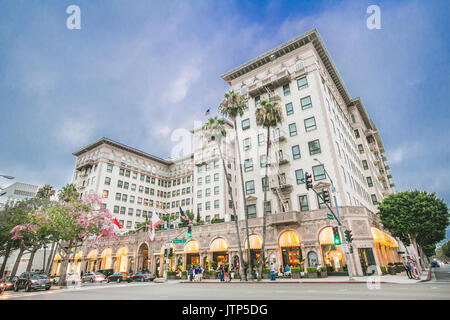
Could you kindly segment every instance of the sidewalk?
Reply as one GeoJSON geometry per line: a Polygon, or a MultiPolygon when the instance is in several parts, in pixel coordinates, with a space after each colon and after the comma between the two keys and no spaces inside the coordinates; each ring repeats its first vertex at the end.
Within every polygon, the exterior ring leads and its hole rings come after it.
{"type": "MultiPolygon", "coordinates": [[[[383,284],[391,283],[394,284],[413,284],[429,280],[429,270],[425,270],[421,276],[421,280],[410,279],[405,275],[391,275],[364,277],[353,277],[353,281],[349,281],[348,276],[330,276],[326,278],[311,278],[289,279],[278,279],[274,281],[270,281],[269,279],[263,279],[260,281],[240,281],[239,279],[235,279],[230,283],[362,283],[373,282],[383,284]]],[[[177,281],[180,283],[223,283],[216,279],[204,279],[200,282],[196,281],[178,280],[171,280],[173,281],[177,281]]]]}

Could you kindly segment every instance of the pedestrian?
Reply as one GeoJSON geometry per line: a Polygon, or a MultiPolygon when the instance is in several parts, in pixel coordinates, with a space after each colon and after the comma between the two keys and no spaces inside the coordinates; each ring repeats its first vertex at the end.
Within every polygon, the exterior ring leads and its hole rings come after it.
{"type": "MultiPolygon", "coordinates": [[[[273,262],[272,262],[270,266],[270,273],[271,281],[275,281],[275,270],[276,270],[274,265],[273,262]]],[[[283,267],[281,266],[280,266],[281,268],[283,267]]]]}
{"type": "Polygon", "coordinates": [[[203,272],[204,270],[200,265],[199,272],[199,281],[202,281],[203,276],[203,272]]]}
{"type": "Polygon", "coordinates": [[[234,279],[234,274],[235,270],[234,272],[234,266],[232,266],[230,272],[230,277],[229,281],[230,283],[233,277],[234,279]]]}
{"type": "Polygon", "coordinates": [[[193,270],[192,266],[190,266],[189,273],[189,277],[190,281],[193,281],[193,270]]]}
{"type": "Polygon", "coordinates": [[[229,268],[227,264],[224,269],[225,275],[225,281],[228,282],[229,282],[229,268]]]}
{"type": "Polygon", "coordinates": [[[404,259],[403,261],[403,265],[405,269],[407,275],[409,279],[413,279],[412,273],[411,272],[411,268],[409,262],[409,261],[407,262],[406,263],[404,259]]]}
{"type": "Polygon", "coordinates": [[[194,281],[198,281],[198,277],[199,269],[197,265],[196,268],[194,270],[194,281]]]}
{"type": "Polygon", "coordinates": [[[416,266],[416,262],[414,260],[412,263],[412,273],[414,277],[416,280],[420,280],[420,276],[418,270],[416,266]]]}
{"type": "Polygon", "coordinates": [[[224,282],[224,277],[225,275],[223,266],[221,264],[219,271],[220,277],[220,281],[223,282],[224,282]]]}

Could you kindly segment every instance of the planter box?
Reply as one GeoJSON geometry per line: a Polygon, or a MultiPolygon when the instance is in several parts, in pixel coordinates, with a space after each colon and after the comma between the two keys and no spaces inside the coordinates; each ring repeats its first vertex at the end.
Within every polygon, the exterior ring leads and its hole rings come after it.
{"type": "Polygon", "coordinates": [[[176,275],[168,275],[168,279],[171,280],[176,280],[177,279],[176,275]]]}
{"type": "Polygon", "coordinates": [[[310,278],[317,278],[318,276],[318,274],[316,273],[307,273],[307,277],[310,278]]]}
{"type": "Polygon", "coordinates": [[[327,278],[328,276],[327,272],[326,271],[324,272],[320,272],[320,277],[323,278],[327,278]]]}
{"type": "Polygon", "coordinates": [[[263,274],[263,279],[270,279],[270,274],[264,273],[263,274]]]}
{"type": "Polygon", "coordinates": [[[297,279],[299,279],[301,274],[299,273],[292,273],[292,278],[297,279]]]}

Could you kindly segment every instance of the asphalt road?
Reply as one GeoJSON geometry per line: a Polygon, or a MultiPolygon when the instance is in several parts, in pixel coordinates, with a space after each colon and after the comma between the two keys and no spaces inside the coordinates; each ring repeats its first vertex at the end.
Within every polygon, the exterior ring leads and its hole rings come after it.
{"type": "Polygon", "coordinates": [[[450,265],[446,264],[448,265],[444,265],[438,268],[432,268],[432,273],[433,271],[434,275],[436,282],[448,283],[450,286],[450,265]]]}
{"type": "MultiPolygon", "coordinates": [[[[264,300],[326,300],[330,299],[345,300],[377,300],[381,299],[396,300],[400,299],[415,300],[427,299],[436,300],[450,300],[450,286],[448,272],[444,281],[440,280],[411,284],[382,284],[370,288],[365,284],[352,284],[344,283],[340,284],[276,283],[199,283],[180,283],[176,282],[162,283],[118,283],[87,284],[77,287],[58,290],[31,292],[22,292],[6,291],[0,298],[0,300],[128,300],[264,300]]],[[[444,273],[449,271],[443,268],[436,272],[436,278],[443,279],[444,273]]]]}

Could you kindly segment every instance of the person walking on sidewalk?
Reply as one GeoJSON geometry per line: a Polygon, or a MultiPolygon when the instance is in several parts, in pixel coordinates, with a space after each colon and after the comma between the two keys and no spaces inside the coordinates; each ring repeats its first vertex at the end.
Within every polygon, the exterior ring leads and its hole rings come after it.
{"type": "Polygon", "coordinates": [[[416,280],[420,280],[420,275],[418,270],[416,266],[416,263],[413,261],[411,265],[412,265],[412,273],[414,277],[416,280]]]}
{"type": "Polygon", "coordinates": [[[409,279],[413,279],[409,262],[405,262],[405,260],[403,260],[403,264],[407,275],[409,279]]]}
{"type": "Polygon", "coordinates": [[[190,281],[193,281],[193,270],[192,265],[189,270],[189,277],[190,281]]]}
{"type": "Polygon", "coordinates": [[[275,270],[276,270],[274,265],[273,262],[272,262],[270,266],[270,271],[271,281],[275,281],[275,270]]]}

